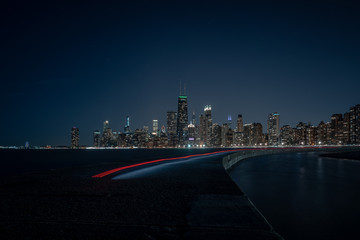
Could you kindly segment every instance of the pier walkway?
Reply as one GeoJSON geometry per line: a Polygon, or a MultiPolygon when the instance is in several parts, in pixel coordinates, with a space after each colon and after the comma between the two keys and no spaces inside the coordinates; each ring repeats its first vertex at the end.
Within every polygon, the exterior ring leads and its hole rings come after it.
{"type": "MultiPolygon", "coordinates": [[[[230,152],[222,152],[214,154],[200,154],[189,157],[155,162],[130,168],[128,162],[119,163],[93,164],[43,171],[0,179],[0,233],[2,239],[192,239],[282,239],[251,203],[246,196],[231,179],[224,167],[229,168],[235,163],[228,156],[230,152]],[[119,167],[126,167],[100,177],[99,174],[119,167]]],[[[244,159],[244,153],[233,153],[237,160],[244,159]]],[[[139,160],[131,164],[143,163],[139,160]]]]}

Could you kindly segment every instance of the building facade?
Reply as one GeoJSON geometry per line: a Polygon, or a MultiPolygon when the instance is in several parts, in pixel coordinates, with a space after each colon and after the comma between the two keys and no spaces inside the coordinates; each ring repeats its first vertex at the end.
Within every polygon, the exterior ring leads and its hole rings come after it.
{"type": "Polygon", "coordinates": [[[279,144],[280,128],[280,116],[279,114],[275,112],[276,113],[269,114],[267,123],[268,125],[267,131],[268,135],[268,142],[270,146],[274,146],[279,144]]]}
{"type": "Polygon", "coordinates": [[[101,134],[99,130],[95,130],[93,133],[93,147],[100,147],[101,145],[101,134]]]}
{"type": "Polygon", "coordinates": [[[159,132],[158,121],[158,120],[153,120],[152,123],[152,135],[156,136],[156,134],[157,136],[159,132]]]}
{"type": "Polygon", "coordinates": [[[126,123],[124,127],[124,133],[126,134],[130,134],[131,133],[130,124],[130,117],[128,116],[126,116],[126,123]]]}
{"type": "Polygon", "coordinates": [[[280,130],[280,141],[281,145],[294,145],[295,143],[295,132],[293,128],[289,125],[284,125],[280,130]]]}
{"type": "Polygon", "coordinates": [[[207,146],[211,146],[211,142],[212,126],[212,110],[211,105],[206,105],[204,108],[204,130],[203,128],[204,134],[204,144],[207,146]]]}
{"type": "Polygon", "coordinates": [[[242,144],[246,146],[260,146],[264,144],[263,129],[261,123],[249,123],[251,124],[246,124],[244,125],[243,138],[243,142],[242,144]]]}
{"type": "Polygon", "coordinates": [[[188,125],[188,109],[187,96],[185,95],[180,95],[178,98],[178,103],[177,122],[177,134],[179,141],[179,145],[182,146],[185,144],[185,138],[186,138],[184,130],[188,125]]]}
{"type": "Polygon", "coordinates": [[[243,132],[243,118],[241,114],[238,114],[237,121],[237,132],[243,132]]]}
{"type": "Polygon", "coordinates": [[[167,114],[167,122],[166,131],[169,135],[171,134],[175,135],[177,131],[177,112],[173,111],[168,111],[167,114]]]}
{"type": "Polygon", "coordinates": [[[77,127],[73,127],[71,130],[71,148],[76,149],[74,148],[79,148],[79,129],[77,127]]]}
{"type": "Polygon", "coordinates": [[[358,104],[350,108],[350,143],[353,144],[360,144],[360,104],[358,104]]]}

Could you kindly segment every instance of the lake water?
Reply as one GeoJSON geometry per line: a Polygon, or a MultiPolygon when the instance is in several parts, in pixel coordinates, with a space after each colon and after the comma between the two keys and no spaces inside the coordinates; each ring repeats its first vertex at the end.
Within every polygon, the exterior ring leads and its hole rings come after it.
{"type": "Polygon", "coordinates": [[[317,153],[293,153],[285,154],[264,156],[242,160],[230,173],[234,180],[275,229],[279,233],[287,240],[300,239],[359,239],[360,231],[358,219],[360,215],[360,161],[355,161],[322,157],[317,153]]]}
{"type": "Polygon", "coordinates": [[[34,172],[52,169],[72,167],[83,166],[95,164],[118,163],[116,162],[128,163],[151,160],[161,158],[168,158],[215,151],[224,149],[206,148],[208,149],[79,149],[77,150],[61,149],[38,150],[34,149],[24,150],[4,149],[0,149],[0,177],[23,174],[23,173],[34,172]]]}

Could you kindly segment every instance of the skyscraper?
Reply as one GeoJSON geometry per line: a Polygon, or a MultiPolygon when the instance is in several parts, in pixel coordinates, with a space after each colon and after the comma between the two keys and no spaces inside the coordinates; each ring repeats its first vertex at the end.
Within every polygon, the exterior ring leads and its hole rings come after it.
{"type": "Polygon", "coordinates": [[[79,146],[79,129],[77,127],[73,127],[71,130],[71,148],[78,148],[79,146]]]}
{"type": "Polygon", "coordinates": [[[131,132],[130,127],[130,117],[128,116],[126,116],[126,123],[124,129],[124,133],[129,134],[131,132]]]}
{"type": "Polygon", "coordinates": [[[230,129],[232,126],[232,117],[229,113],[227,120],[228,120],[228,125],[230,129]]]}
{"type": "Polygon", "coordinates": [[[306,130],[308,127],[308,125],[302,122],[300,122],[296,125],[295,132],[295,144],[300,145],[306,145],[307,140],[306,139],[306,130]]]}
{"type": "Polygon", "coordinates": [[[143,126],[143,129],[145,133],[149,133],[149,126],[143,126]]]}
{"type": "Polygon", "coordinates": [[[187,140],[186,138],[187,142],[188,146],[194,147],[196,138],[195,133],[195,125],[191,123],[190,123],[187,128],[188,129],[187,140]]]}
{"type": "Polygon", "coordinates": [[[279,114],[275,112],[276,113],[269,114],[268,119],[268,123],[267,121],[268,126],[267,131],[268,135],[269,145],[278,145],[279,141],[280,131],[280,118],[279,114]]]}
{"type": "Polygon", "coordinates": [[[327,144],[327,129],[326,125],[322,120],[319,124],[317,130],[318,128],[317,139],[317,143],[315,144],[322,145],[327,144]]]}
{"type": "Polygon", "coordinates": [[[349,144],[350,142],[350,112],[349,114],[348,112],[344,114],[343,123],[343,141],[342,139],[343,144],[349,144]]]}
{"type": "Polygon", "coordinates": [[[199,137],[200,141],[199,143],[200,145],[204,145],[205,143],[205,137],[206,139],[205,134],[206,136],[205,131],[205,118],[203,114],[201,114],[199,118],[199,137]]]}
{"type": "Polygon", "coordinates": [[[204,108],[204,143],[205,143],[207,147],[211,145],[211,138],[212,128],[211,130],[212,124],[212,118],[211,109],[212,111],[211,105],[206,105],[204,108]]]}
{"type": "Polygon", "coordinates": [[[112,131],[111,127],[110,129],[109,121],[107,119],[103,124],[103,131],[102,135],[101,144],[99,144],[103,147],[110,147],[111,145],[111,140],[113,136],[112,131]]]}
{"type": "Polygon", "coordinates": [[[177,123],[177,135],[179,139],[179,143],[180,145],[184,145],[185,137],[184,130],[188,125],[188,111],[187,96],[185,95],[180,95],[178,98],[178,104],[177,123]]]}
{"type": "Polygon", "coordinates": [[[263,132],[261,123],[250,123],[244,125],[244,129],[243,133],[244,133],[243,141],[244,145],[251,146],[255,146],[262,145],[263,143],[263,132]]]}
{"type": "Polygon", "coordinates": [[[113,136],[113,132],[111,128],[109,127],[107,128],[106,128],[104,133],[103,134],[102,143],[102,147],[110,147],[114,144],[112,142],[113,136]]]}
{"type": "Polygon", "coordinates": [[[29,141],[26,141],[25,144],[25,149],[29,149],[30,145],[29,146],[29,141]]]}
{"type": "Polygon", "coordinates": [[[168,142],[168,146],[173,147],[175,147],[176,146],[178,142],[177,131],[177,112],[173,111],[168,111],[167,114],[167,132],[168,142]]]}
{"type": "MultiPolygon", "coordinates": [[[[263,145],[264,141],[262,140],[264,140],[263,133],[263,128],[261,123],[254,123],[254,137],[253,141],[255,144],[256,145],[263,145]]],[[[279,131],[279,136],[280,134],[280,129],[279,131]]]]}
{"type": "Polygon", "coordinates": [[[331,144],[338,144],[342,142],[343,134],[343,115],[341,114],[333,114],[331,117],[331,135],[330,133],[331,139],[331,144]]]}
{"type": "Polygon", "coordinates": [[[196,125],[196,116],[194,110],[192,114],[192,119],[191,123],[194,125],[196,125]]]}
{"type": "Polygon", "coordinates": [[[211,146],[214,147],[221,147],[222,141],[222,128],[219,124],[215,123],[212,126],[212,133],[211,146]]]}
{"type": "Polygon", "coordinates": [[[307,145],[313,145],[317,144],[317,140],[318,136],[317,137],[318,130],[317,126],[311,126],[311,125],[306,129],[306,133],[307,137],[306,136],[307,141],[307,145]]]}
{"type": "Polygon", "coordinates": [[[153,120],[153,125],[152,123],[153,128],[152,135],[154,135],[154,136],[158,134],[158,120],[153,120]]]}
{"type": "Polygon", "coordinates": [[[239,114],[237,120],[237,132],[242,132],[244,131],[243,126],[243,118],[241,114],[239,114]]]}
{"type": "Polygon", "coordinates": [[[221,128],[221,146],[224,147],[228,147],[226,143],[227,141],[227,134],[228,132],[230,127],[229,126],[227,123],[224,123],[221,128]]]}
{"type": "Polygon", "coordinates": [[[353,144],[359,144],[360,142],[360,104],[358,104],[350,108],[350,142],[353,144]]]}
{"type": "Polygon", "coordinates": [[[93,147],[100,147],[101,141],[101,135],[99,130],[95,130],[93,133],[93,147]]]}
{"type": "Polygon", "coordinates": [[[170,134],[176,134],[177,130],[177,113],[173,111],[168,111],[167,114],[167,133],[170,134]]]}
{"type": "Polygon", "coordinates": [[[109,122],[107,119],[105,122],[104,120],[103,127],[103,133],[104,135],[106,131],[109,127],[109,122]]]}

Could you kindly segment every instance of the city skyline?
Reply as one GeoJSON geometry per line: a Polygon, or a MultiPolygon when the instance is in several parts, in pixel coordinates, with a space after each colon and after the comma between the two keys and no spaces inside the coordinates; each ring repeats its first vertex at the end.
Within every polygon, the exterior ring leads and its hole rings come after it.
{"type": "MultiPolygon", "coordinates": [[[[143,126],[143,128],[136,128],[134,132],[129,131],[130,127],[130,117],[126,115],[126,123],[123,132],[112,129],[108,120],[104,121],[102,134],[98,130],[94,130],[93,135],[93,147],[140,147],[144,148],[161,147],[231,147],[254,146],[281,146],[304,145],[329,145],[360,144],[360,104],[351,106],[347,112],[332,114],[329,121],[321,120],[319,124],[314,125],[309,122],[303,122],[299,121],[295,126],[286,125],[280,123],[280,114],[275,112],[268,115],[267,124],[264,128],[261,123],[256,122],[250,123],[244,123],[242,114],[238,114],[236,121],[236,125],[232,129],[232,117],[228,114],[228,121],[221,124],[212,122],[212,109],[211,105],[204,106],[204,111],[199,117],[199,124],[196,124],[196,117],[194,113],[190,122],[186,125],[188,115],[187,106],[187,96],[180,93],[178,100],[178,112],[170,111],[166,112],[167,118],[166,125],[159,126],[158,120],[152,120],[152,131],[149,133],[149,126],[143,126]],[[184,117],[176,117],[180,115],[184,117]]],[[[79,148],[79,128],[73,127],[71,131],[71,148],[79,148]]],[[[29,145],[28,141],[24,145],[29,145]]]]}
{"type": "MultiPolygon", "coordinates": [[[[205,105],[202,112],[197,115],[194,110],[191,113],[191,120],[188,120],[186,124],[182,124],[183,127],[193,123],[194,120],[199,123],[195,126],[200,127],[199,131],[209,132],[204,142],[210,145],[210,140],[206,140],[211,134],[212,126],[228,124],[229,128],[236,132],[239,126],[242,125],[242,130],[246,124],[248,126],[255,124],[255,127],[260,124],[262,134],[273,135],[273,137],[268,140],[271,147],[272,143],[277,142],[281,145],[280,136],[280,129],[288,127],[296,128],[300,124],[311,126],[319,126],[323,123],[329,123],[335,118],[341,118],[341,119],[351,112],[351,108],[359,107],[359,104],[355,104],[346,111],[341,113],[333,113],[326,119],[318,120],[315,124],[309,121],[296,121],[293,125],[281,122],[279,119],[280,113],[276,112],[270,113],[262,119],[251,122],[244,120],[244,114],[240,113],[235,115],[229,114],[223,122],[214,122],[213,119],[214,115],[212,113],[213,109],[211,105],[205,105]],[[207,123],[211,127],[206,127],[201,131],[201,122],[207,123]],[[276,125],[275,129],[271,131],[274,125],[276,125]],[[238,115],[237,119],[232,117],[238,115]],[[278,140],[271,140],[272,138],[278,140]]],[[[101,134],[106,134],[107,129],[112,130],[108,134],[116,133],[117,134],[133,134],[137,130],[147,129],[147,133],[154,135],[155,132],[165,130],[166,134],[173,133],[178,136],[178,112],[171,110],[164,113],[165,119],[163,122],[156,119],[149,120],[150,124],[149,125],[135,126],[129,124],[133,119],[130,120],[130,115],[126,114],[123,122],[123,126],[117,126],[113,127],[110,120],[103,120],[103,131],[99,131],[96,127],[91,131],[85,134],[85,139],[87,139],[88,143],[84,143],[84,141],[79,140],[79,126],[73,126],[66,142],[67,143],[55,145],[50,144],[34,145],[32,146],[50,146],[54,147],[59,146],[69,146],[72,148],[77,148],[80,146],[94,146],[95,140],[99,143],[96,145],[100,147],[101,134]],[[168,116],[169,118],[169,113],[175,114],[174,122],[170,124],[175,124],[175,129],[168,131],[169,125],[168,116]],[[74,128],[76,131],[76,136],[74,136],[74,128]],[[156,127],[154,124],[156,121],[156,127]],[[70,140],[71,144],[68,144],[70,140]]],[[[187,108],[188,106],[187,100],[188,96],[181,92],[181,89],[178,98],[178,111],[181,110],[181,101],[186,100],[186,118],[190,119],[187,108]]],[[[24,146],[20,144],[21,145],[1,145],[4,146],[24,146]]],[[[25,140],[25,145],[29,145],[29,140],[25,140]]],[[[236,136],[233,136],[235,141],[236,136]]],[[[281,118],[282,120],[283,115],[282,113],[281,118]]]]}
{"type": "Polygon", "coordinates": [[[240,2],[224,3],[194,1],[190,3],[145,3],[121,2],[110,4],[92,2],[87,4],[57,2],[9,2],[4,4],[2,17],[4,38],[0,40],[2,69],[0,76],[2,83],[0,98],[2,132],[0,136],[0,145],[24,145],[27,140],[32,145],[68,145],[70,139],[69,130],[73,125],[80,129],[80,144],[92,145],[92,131],[101,127],[104,120],[109,120],[116,129],[123,130],[126,116],[130,116],[132,125],[136,128],[145,125],[151,127],[153,119],[159,119],[159,127],[166,124],[166,111],[176,111],[176,96],[181,82],[187,85],[189,119],[193,110],[199,116],[205,105],[212,105],[213,122],[221,123],[226,122],[229,114],[235,119],[238,114],[242,114],[246,123],[260,122],[266,128],[267,114],[277,112],[281,113],[281,123],[293,126],[301,121],[315,125],[335,113],[342,113],[359,102],[360,76],[358,71],[360,50],[358,42],[360,43],[358,6],[351,3],[290,2],[274,3],[267,2],[245,3],[240,2]]]}

